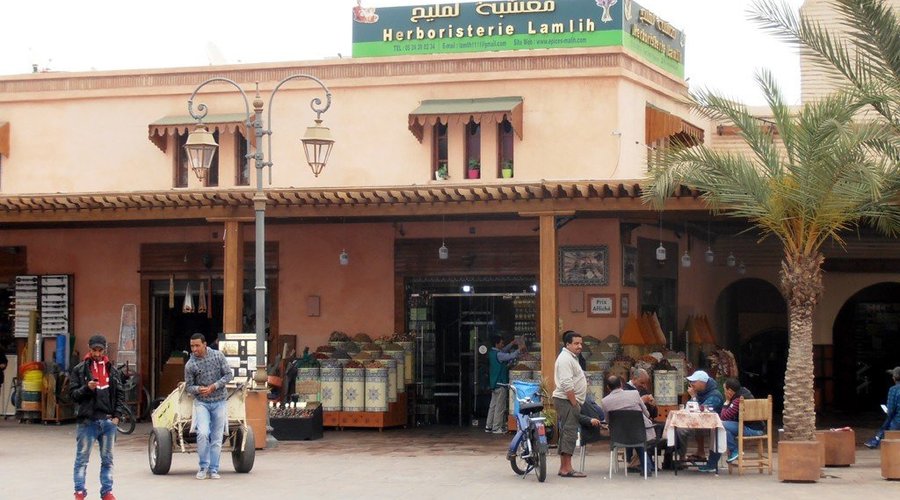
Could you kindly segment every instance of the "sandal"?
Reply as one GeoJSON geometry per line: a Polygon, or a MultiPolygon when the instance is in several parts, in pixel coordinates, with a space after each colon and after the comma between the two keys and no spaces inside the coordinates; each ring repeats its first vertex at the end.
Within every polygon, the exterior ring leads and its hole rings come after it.
{"type": "Polygon", "coordinates": [[[557,474],[561,477],[568,478],[585,478],[586,476],[585,474],[574,470],[572,470],[566,473],[561,473],[557,474]]]}

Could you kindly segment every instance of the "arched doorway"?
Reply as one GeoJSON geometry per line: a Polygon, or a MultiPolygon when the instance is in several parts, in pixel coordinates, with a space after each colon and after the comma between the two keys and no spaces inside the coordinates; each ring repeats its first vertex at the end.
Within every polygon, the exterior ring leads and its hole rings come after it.
{"type": "Polygon", "coordinates": [[[870,286],[858,292],[845,302],[837,315],[833,328],[834,352],[842,354],[835,357],[835,392],[842,396],[834,400],[839,409],[862,411],[877,410],[879,404],[884,402],[885,395],[891,382],[890,377],[884,372],[900,363],[900,283],[885,282],[870,286]]]}
{"type": "Polygon", "coordinates": [[[784,383],[788,347],[788,324],[786,304],[780,292],[773,284],[761,279],[749,278],[733,282],[719,296],[716,303],[716,312],[720,343],[736,355],[741,381],[757,398],[772,394],[775,412],[779,413],[783,407],[784,383]]]}

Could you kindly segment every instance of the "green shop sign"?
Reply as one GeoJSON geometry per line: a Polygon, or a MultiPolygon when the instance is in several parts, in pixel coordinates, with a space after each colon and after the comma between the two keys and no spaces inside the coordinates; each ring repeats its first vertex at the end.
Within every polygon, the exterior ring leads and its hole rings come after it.
{"type": "Polygon", "coordinates": [[[636,2],[629,0],[534,0],[530,1],[486,1],[383,8],[366,8],[358,4],[353,10],[353,57],[401,56],[405,55],[561,48],[623,46],[636,53],[645,60],[678,77],[684,77],[684,34],[636,2]]]}

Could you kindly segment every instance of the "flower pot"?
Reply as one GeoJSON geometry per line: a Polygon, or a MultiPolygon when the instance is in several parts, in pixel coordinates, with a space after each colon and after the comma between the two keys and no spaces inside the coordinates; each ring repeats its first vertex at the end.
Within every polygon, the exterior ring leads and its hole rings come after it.
{"type": "Polygon", "coordinates": [[[855,463],[856,459],[855,454],[855,445],[856,447],[855,433],[853,430],[835,431],[829,431],[816,431],[816,440],[822,442],[824,447],[825,457],[824,462],[826,466],[849,466],[855,463]]]}
{"type": "Polygon", "coordinates": [[[480,177],[480,169],[468,169],[467,172],[467,178],[470,179],[479,179],[480,177]]]}
{"type": "Polygon", "coordinates": [[[513,173],[512,169],[509,169],[505,168],[501,170],[502,176],[504,178],[512,178],[513,174],[513,173]]]}
{"type": "Polygon", "coordinates": [[[819,441],[778,441],[778,477],[780,481],[789,482],[816,482],[820,477],[824,451],[823,443],[819,441]]]}

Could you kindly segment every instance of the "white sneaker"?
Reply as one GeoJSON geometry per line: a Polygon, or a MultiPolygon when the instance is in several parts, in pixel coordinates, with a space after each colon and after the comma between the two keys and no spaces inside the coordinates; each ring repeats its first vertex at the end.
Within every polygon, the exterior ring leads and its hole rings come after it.
{"type": "Polygon", "coordinates": [[[195,477],[196,479],[201,480],[207,479],[208,475],[208,473],[206,469],[200,469],[197,473],[195,477]]]}
{"type": "Polygon", "coordinates": [[[209,473],[208,478],[214,480],[221,479],[221,477],[218,472],[214,471],[213,471],[209,473]]]}

